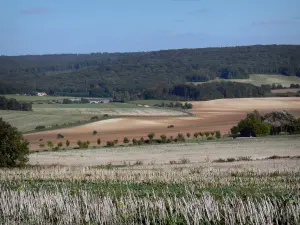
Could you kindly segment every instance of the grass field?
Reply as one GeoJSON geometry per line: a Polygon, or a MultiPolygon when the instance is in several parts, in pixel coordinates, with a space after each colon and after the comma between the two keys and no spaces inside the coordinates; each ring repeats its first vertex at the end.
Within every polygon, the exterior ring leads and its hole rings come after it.
{"type": "Polygon", "coordinates": [[[291,156],[299,155],[300,140],[299,136],[282,137],[211,142],[199,144],[180,144],[143,147],[64,151],[35,153],[30,155],[30,163],[37,166],[30,166],[24,169],[0,169],[0,224],[6,224],[189,224],[243,224],[247,225],[276,224],[300,224],[300,158],[289,158],[265,159],[272,155],[291,156]],[[220,163],[213,160],[223,158],[238,158],[245,161],[226,162],[220,163]],[[169,161],[176,161],[175,165],[169,161]]]}
{"type": "MultiPolygon", "coordinates": [[[[290,87],[291,84],[300,84],[300,78],[295,76],[272,75],[256,74],[251,74],[249,78],[250,79],[219,79],[208,81],[209,82],[221,81],[228,82],[235,82],[246,83],[250,83],[254,85],[259,86],[267,84],[271,84],[275,83],[276,84],[280,84],[284,87],[290,87]]],[[[189,82],[187,83],[200,84],[205,83],[207,82],[189,82]]]]}
{"type": "Polygon", "coordinates": [[[105,108],[112,109],[117,108],[121,109],[132,108],[137,108],[137,106],[133,104],[123,103],[105,103],[101,104],[34,104],[33,107],[34,110],[46,108],[49,108],[54,109],[52,108],[59,109],[74,109],[78,108],[83,109],[81,108],[92,109],[101,109],[105,108]]]}
{"type": "Polygon", "coordinates": [[[3,95],[7,98],[13,98],[20,101],[35,101],[39,100],[43,101],[58,100],[64,99],[67,98],[73,98],[75,97],[61,96],[31,96],[15,95],[3,95]]]}

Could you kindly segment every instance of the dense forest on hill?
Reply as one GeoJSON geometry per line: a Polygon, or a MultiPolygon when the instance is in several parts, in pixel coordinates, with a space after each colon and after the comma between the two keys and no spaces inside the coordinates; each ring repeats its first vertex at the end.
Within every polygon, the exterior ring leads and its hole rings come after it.
{"type": "MultiPolygon", "coordinates": [[[[300,46],[292,45],[259,45],[253,46],[214,48],[186,49],[130,53],[107,53],[75,54],[12,56],[0,56],[0,94],[19,93],[38,91],[45,91],[51,94],[77,96],[106,97],[110,96],[120,98],[132,99],[142,97],[154,88],[165,86],[169,89],[186,82],[211,80],[217,77],[228,79],[235,78],[247,78],[251,73],[274,74],[281,74],[287,76],[300,76],[300,46]]],[[[245,85],[250,89],[252,87],[245,85]]]]}

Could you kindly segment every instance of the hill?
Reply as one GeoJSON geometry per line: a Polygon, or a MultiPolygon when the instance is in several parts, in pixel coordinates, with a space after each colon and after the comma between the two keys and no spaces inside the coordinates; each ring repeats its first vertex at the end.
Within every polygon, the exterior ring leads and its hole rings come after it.
{"type": "Polygon", "coordinates": [[[300,76],[300,45],[259,45],[253,46],[214,48],[184,49],[129,53],[102,53],[80,54],[40,55],[14,56],[0,56],[0,94],[6,94],[37,91],[46,91],[51,94],[74,96],[113,97],[129,99],[143,98],[144,89],[159,87],[169,87],[187,82],[195,82],[212,80],[216,78],[233,79],[249,78],[249,74],[257,73],[262,74],[281,74],[285,76],[300,76]]]}

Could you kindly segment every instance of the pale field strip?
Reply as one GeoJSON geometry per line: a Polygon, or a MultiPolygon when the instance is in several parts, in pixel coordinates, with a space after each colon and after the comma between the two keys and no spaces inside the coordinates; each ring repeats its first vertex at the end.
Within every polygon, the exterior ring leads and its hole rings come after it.
{"type": "MultiPolygon", "coordinates": [[[[282,176],[274,177],[270,176],[274,173],[279,174],[288,174],[290,178],[297,182],[287,183],[277,182],[277,185],[281,185],[286,188],[295,189],[300,188],[300,159],[277,159],[275,160],[239,161],[227,163],[202,163],[180,164],[171,165],[167,164],[162,165],[152,164],[137,166],[114,167],[110,169],[105,169],[100,167],[82,166],[61,166],[57,165],[47,166],[42,166],[27,168],[21,170],[17,169],[0,169],[0,180],[6,181],[29,180],[33,179],[46,180],[61,180],[70,181],[79,180],[102,181],[113,181],[141,183],[146,182],[182,183],[197,182],[197,186],[204,187],[212,183],[216,185],[227,185],[235,181],[236,178],[231,174],[235,173],[239,173],[251,176],[255,175],[255,179],[260,179],[260,185],[268,185],[272,182],[276,182],[278,178],[286,179],[282,176]]],[[[238,181],[246,184],[251,181],[251,178],[238,181]]]]}
{"type": "Polygon", "coordinates": [[[182,158],[188,158],[192,163],[212,161],[221,158],[225,159],[231,157],[236,157],[249,156],[253,159],[262,159],[273,155],[284,156],[296,156],[300,155],[300,140],[299,136],[289,138],[285,137],[267,138],[255,138],[239,140],[196,143],[168,144],[162,145],[152,145],[125,147],[108,148],[81,150],[77,150],[52,152],[44,152],[34,153],[30,155],[30,163],[36,165],[36,164],[47,165],[55,164],[71,166],[78,165],[86,166],[106,164],[108,163],[119,164],[125,162],[123,161],[132,163],[138,160],[148,164],[154,162],[157,164],[165,164],[172,160],[178,160],[182,158]]]}
{"type": "Polygon", "coordinates": [[[138,108],[134,109],[128,108],[116,108],[112,109],[106,108],[36,108],[35,111],[38,112],[52,113],[61,112],[65,112],[73,114],[92,115],[102,115],[107,114],[111,116],[185,116],[189,115],[189,114],[183,111],[166,109],[150,108],[138,108]]]}

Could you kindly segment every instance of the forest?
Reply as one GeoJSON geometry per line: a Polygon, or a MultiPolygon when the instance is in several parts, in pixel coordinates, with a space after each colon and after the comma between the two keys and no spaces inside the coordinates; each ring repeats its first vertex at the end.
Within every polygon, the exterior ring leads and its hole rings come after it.
{"type": "MultiPolygon", "coordinates": [[[[0,56],[0,94],[29,93],[36,91],[44,91],[51,95],[59,95],[85,97],[113,97],[117,99],[134,99],[146,97],[151,90],[165,86],[169,89],[177,90],[168,96],[176,95],[178,86],[187,82],[212,80],[218,77],[226,79],[239,79],[248,78],[250,74],[256,73],[265,74],[281,74],[285,76],[300,76],[300,45],[257,45],[252,46],[188,49],[167,50],[147,52],[119,53],[64,54],[50,55],[0,56]]],[[[211,99],[211,93],[205,88],[207,97],[194,97],[201,99],[211,99]]],[[[225,96],[240,96],[238,89],[236,89],[234,94],[221,94],[225,96]]],[[[219,85],[215,84],[211,87],[219,89],[219,85]]],[[[238,88],[237,84],[230,84],[233,88],[238,88]]],[[[253,88],[249,85],[245,85],[249,90],[253,88]]],[[[212,92],[222,92],[221,90],[215,90],[212,92]]],[[[195,89],[200,89],[207,86],[202,86],[195,89]]],[[[200,96],[204,95],[202,90],[200,96]]],[[[251,95],[248,91],[246,95],[251,95]]],[[[178,96],[182,98],[182,93],[178,96]]]]}

